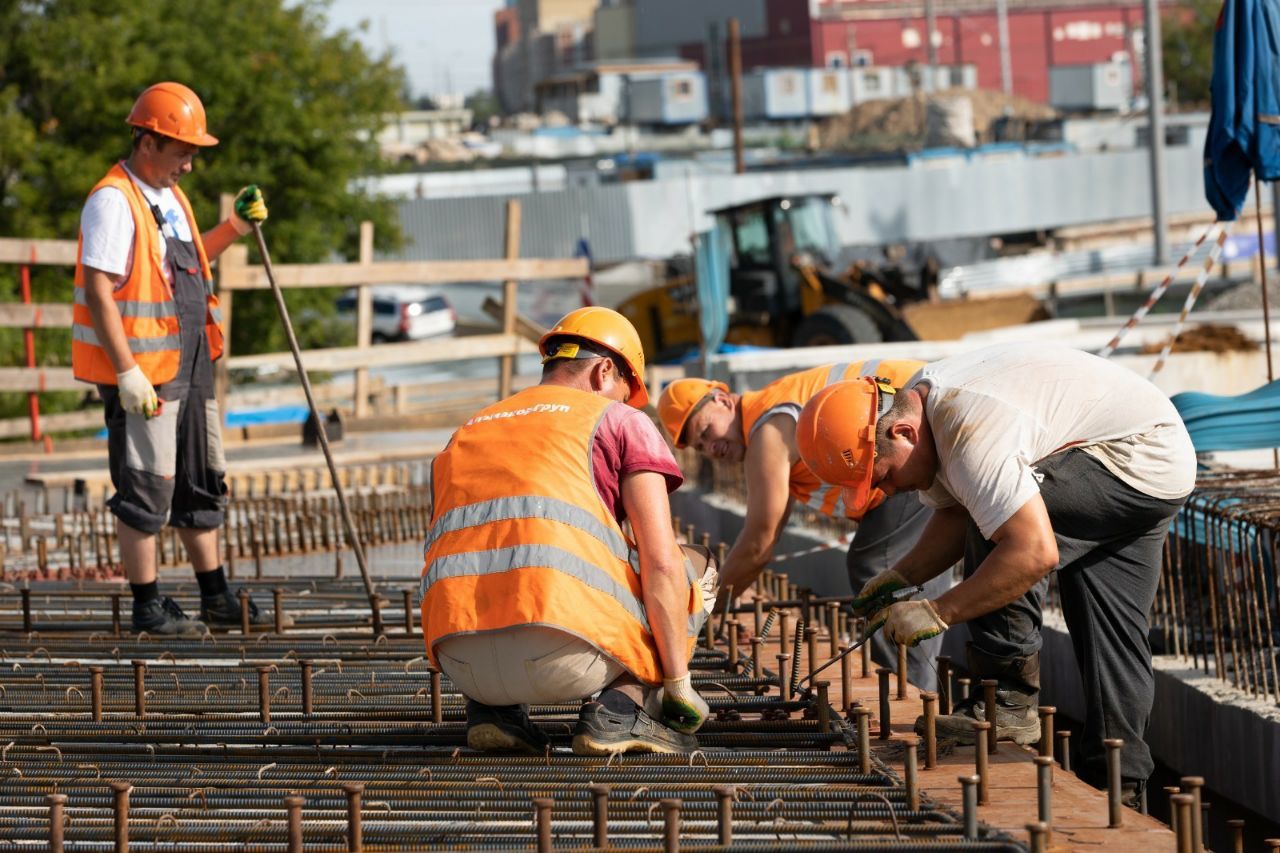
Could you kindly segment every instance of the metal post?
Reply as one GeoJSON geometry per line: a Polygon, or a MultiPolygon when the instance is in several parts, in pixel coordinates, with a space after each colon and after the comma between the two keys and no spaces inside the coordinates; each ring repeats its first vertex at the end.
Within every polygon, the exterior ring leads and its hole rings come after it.
{"type": "Polygon", "coordinates": [[[1006,94],[1013,94],[1011,59],[1009,41],[1009,32],[1007,10],[1007,0],[996,0],[996,6],[999,50],[1000,54],[1001,80],[1002,91],[1006,94]]]}
{"type": "MultiPolygon", "coordinates": [[[[521,208],[519,200],[509,199],[506,206],[504,257],[507,261],[513,261],[519,258],[521,229],[521,208]]],[[[517,296],[518,289],[516,280],[505,280],[503,284],[503,334],[511,338],[516,334],[517,296]]],[[[498,396],[502,399],[510,395],[512,379],[515,372],[515,357],[511,355],[500,356],[500,364],[498,396]]]]}
{"type": "MultiPolygon", "coordinates": [[[[30,423],[31,441],[38,441],[42,438],[39,415],[39,397],[37,392],[28,392],[28,412],[30,423]]],[[[26,367],[30,370],[36,369],[36,358],[34,336],[34,328],[29,326],[23,329],[23,337],[26,363],[26,367]]],[[[24,304],[31,304],[30,271],[30,266],[25,264],[20,267],[20,279],[22,300],[24,304]]],[[[36,262],[34,247],[31,252],[31,263],[36,262]]]]}
{"type": "Polygon", "coordinates": [[[933,39],[936,28],[936,20],[933,0],[924,0],[926,60],[926,71],[927,77],[924,89],[928,93],[934,91],[936,79],[935,69],[938,63],[938,51],[933,39]]]}
{"type": "Polygon", "coordinates": [[[1157,0],[1144,0],[1144,43],[1146,90],[1148,100],[1151,190],[1155,256],[1155,265],[1168,265],[1170,255],[1164,192],[1165,176],[1165,142],[1161,30],[1157,0]]]}
{"type": "Polygon", "coordinates": [[[740,25],[737,18],[731,18],[728,23],[729,56],[734,155],[735,174],[745,173],[745,158],[743,142],[742,67],[740,37],[740,25]]]}

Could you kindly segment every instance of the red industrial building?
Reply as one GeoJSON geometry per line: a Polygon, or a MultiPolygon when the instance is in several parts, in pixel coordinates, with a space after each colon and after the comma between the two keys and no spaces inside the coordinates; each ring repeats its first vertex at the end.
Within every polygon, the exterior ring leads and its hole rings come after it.
{"type": "MultiPolygon", "coordinates": [[[[836,66],[859,65],[894,66],[926,62],[924,3],[884,0],[764,0],[768,32],[743,38],[743,59],[745,68],[769,66],[836,66]]],[[[1136,70],[1141,68],[1142,8],[1140,3],[1102,3],[1095,0],[1009,0],[1007,16],[1013,93],[1042,102],[1048,99],[1048,70],[1051,66],[1101,63],[1126,54],[1136,70]]],[[[1002,88],[999,34],[994,0],[937,1],[933,36],[939,65],[976,65],[980,88],[1002,88]]],[[[680,55],[703,62],[706,45],[705,41],[676,45],[680,55]]],[[[637,0],[637,14],[644,14],[645,0],[637,0]]]]}

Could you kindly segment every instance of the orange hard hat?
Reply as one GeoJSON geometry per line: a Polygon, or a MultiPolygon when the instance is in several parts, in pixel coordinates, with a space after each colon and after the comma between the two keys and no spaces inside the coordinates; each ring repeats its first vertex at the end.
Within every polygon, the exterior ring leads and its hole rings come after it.
{"type": "Polygon", "coordinates": [[[205,111],[201,101],[194,91],[184,85],[174,82],[162,82],[150,86],[138,97],[127,119],[127,123],[195,146],[212,146],[218,144],[218,140],[207,132],[205,111]]]}
{"type": "Polygon", "coordinates": [[[553,358],[576,357],[559,351],[547,352],[548,341],[554,338],[569,337],[584,340],[601,346],[622,358],[629,369],[630,396],[626,402],[636,408],[644,408],[649,398],[644,383],[645,357],[638,333],[628,319],[610,308],[595,306],[577,309],[567,314],[539,340],[539,349],[545,363],[553,358]]]}
{"type": "Polygon", "coordinates": [[[712,391],[716,390],[728,392],[730,388],[725,383],[698,378],[683,378],[670,383],[661,393],[657,408],[660,420],[677,448],[684,448],[688,443],[682,440],[681,435],[688,420],[712,391]]]}
{"type": "Polygon", "coordinates": [[[872,377],[862,377],[853,380],[838,382],[823,389],[804,406],[797,424],[797,449],[804,462],[820,480],[844,487],[845,506],[855,512],[865,511],[873,497],[872,481],[875,458],[876,421],[892,402],[894,391],[891,386],[872,377]]]}

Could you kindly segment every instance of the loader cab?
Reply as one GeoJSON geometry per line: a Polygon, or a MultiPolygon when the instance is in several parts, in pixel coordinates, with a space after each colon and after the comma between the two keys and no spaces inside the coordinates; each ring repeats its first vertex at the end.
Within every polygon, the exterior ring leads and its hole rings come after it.
{"type": "Polygon", "coordinates": [[[830,267],[839,250],[832,213],[836,198],[826,195],[803,195],[769,198],[713,211],[722,232],[731,237],[730,289],[737,321],[748,326],[771,328],[769,341],[759,341],[768,345],[791,337],[802,311],[800,274],[793,262],[798,255],[809,255],[819,267],[830,267]]]}

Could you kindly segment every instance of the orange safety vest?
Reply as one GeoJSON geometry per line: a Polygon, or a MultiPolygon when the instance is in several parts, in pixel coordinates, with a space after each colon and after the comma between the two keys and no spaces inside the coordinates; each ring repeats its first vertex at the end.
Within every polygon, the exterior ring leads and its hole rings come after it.
{"type": "MultiPolygon", "coordinates": [[[[122,192],[129,203],[135,227],[132,267],[129,277],[113,294],[130,348],[138,365],[154,387],[174,378],[178,372],[181,352],[180,326],[172,290],[164,275],[160,249],[162,239],[145,196],[118,162],[94,188],[113,187],[122,192]]],[[[72,367],[76,380],[112,386],[117,383],[116,370],[98,340],[85,296],[85,271],[80,259],[83,243],[82,233],[77,250],[72,333],[72,367]]],[[[186,214],[205,281],[208,308],[205,327],[211,359],[216,360],[223,352],[223,338],[217,297],[212,294],[212,274],[194,214],[183,191],[175,185],[172,190],[186,214]]]]}
{"type": "MultiPolygon", "coordinates": [[[[887,379],[894,388],[901,389],[926,362],[910,360],[874,360],[820,366],[779,378],[759,391],[742,393],[741,406],[744,440],[749,447],[755,425],[768,417],[781,406],[789,404],[802,406],[822,389],[833,383],[862,376],[874,376],[887,379]]],[[[842,487],[823,484],[799,458],[790,470],[789,493],[797,502],[829,516],[855,518],[862,517],[845,509],[842,487]]]]}
{"type": "MultiPolygon", "coordinates": [[[[541,385],[524,390],[479,412],[455,432],[448,446],[432,463],[433,515],[424,550],[424,566],[420,591],[423,633],[428,657],[437,666],[435,646],[447,637],[528,625],[548,625],[587,640],[646,684],[660,684],[664,672],[645,612],[637,552],[597,492],[592,469],[592,442],[597,428],[608,407],[621,404],[591,393],[561,386],[541,385]]],[[[691,654],[700,622],[701,598],[691,585],[688,609],[690,616],[687,654],[691,654]]]]}

